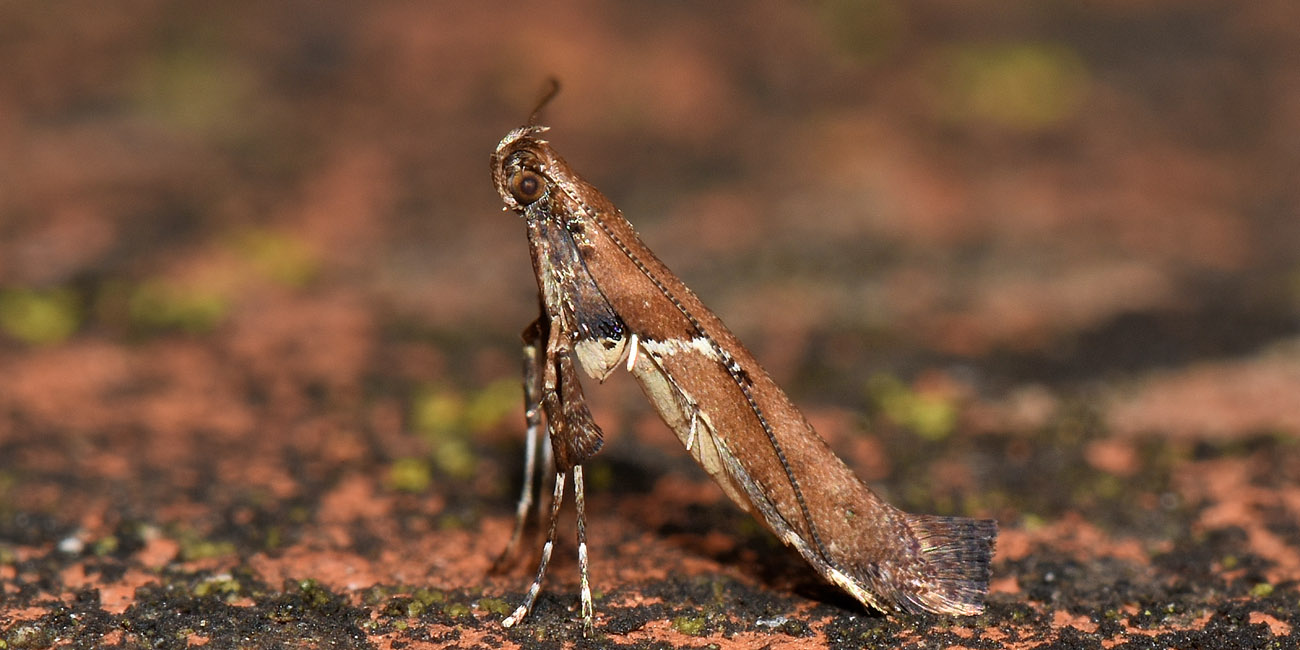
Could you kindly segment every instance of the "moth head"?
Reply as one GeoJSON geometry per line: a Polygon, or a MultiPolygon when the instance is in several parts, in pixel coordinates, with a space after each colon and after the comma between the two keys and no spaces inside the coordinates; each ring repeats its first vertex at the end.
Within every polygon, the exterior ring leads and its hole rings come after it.
{"type": "Polygon", "coordinates": [[[534,136],[548,127],[536,126],[525,126],[510,132],[499,144],[491,159],[494,183],[507,209],[523,212],[546,195],[548,188],[548,181],[545,175],[542,154],[547,142],[534,136]]]}

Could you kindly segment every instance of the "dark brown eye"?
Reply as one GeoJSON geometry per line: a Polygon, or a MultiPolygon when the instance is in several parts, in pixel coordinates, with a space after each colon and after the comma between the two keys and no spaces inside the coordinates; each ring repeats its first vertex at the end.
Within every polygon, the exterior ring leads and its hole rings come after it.
{"type": "Polygon", "coordinates": [[[530,204],[539,199],[544,192],[544,185],[542,177],[535,172],[528,170],[522,170],[515,173],[510,180],[510,189],[514,198],[522,204],[530,204]]]}

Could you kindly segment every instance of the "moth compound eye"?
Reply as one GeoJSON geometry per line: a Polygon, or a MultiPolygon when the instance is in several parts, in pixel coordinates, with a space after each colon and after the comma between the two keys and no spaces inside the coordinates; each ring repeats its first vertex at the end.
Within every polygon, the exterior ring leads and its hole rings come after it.
{"type": "Polygon", "coordinates": [[[544,192],[544,183],[542,177],[535,172],[528,170],[520,170],[511,177],[509,182],[511,194],[521,204],[530,204],[541,198],[544,192]]]}

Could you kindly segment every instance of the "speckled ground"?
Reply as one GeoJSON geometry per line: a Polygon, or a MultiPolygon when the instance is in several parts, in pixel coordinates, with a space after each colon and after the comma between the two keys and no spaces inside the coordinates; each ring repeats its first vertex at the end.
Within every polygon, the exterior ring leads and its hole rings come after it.
{"type": "MultiPolygon", "coordinates": [[[[278,647],[549,647],[571,643],[604,647],[918,647],[1207,648],[1292,647],[1298,618],[1300,446],[1287,437],[1255,436],[1224,443],[1130,440],[1108,435],[1087,412],[1055,418],[1033,435],[988,431],[926,443],[903,431],[871,436],[867,452],[852,451],[864,431],[815,410],[846,455],[882,453],[896,465],[878,485],[914,510],[995,514],[1004,522],[987,614],[965,619],[922,617],[891,619],[863,611],[816,576],[747,517],[738,513],[664,435],[614,442],[590,468],[592,558],[598,611],[595,640],[583,641],[575,620],[576,572],[570,531],[562,542],[549,583],[532,617],[514,631],[498,626],[527,586],[534,556],[521,557],[506,575],[489,576],[487,566],[508,533],[515,456],[521,451],[506,425],[472,443],[475,470],[463,480],[435,480],[417,490],[396,483],[394,450],[404,447],[391,399],[372,394],[364,407],[337,408],[328,394],[297,416],[278,416],[275,402],[244,407],[252,425],[239,432],[205,428],[198,414],[182,436],[130,420],[87,430],[10,402],[12,428],[6,435],[0,576],[7,647],[278,647]]],[[[166,377],[147,381],[129,368],[152,366],[172,355],[205,355],[204,344],[142,346],[115,360],[126,373],[96,392],[110,393],[123,411],[142,412],[166,377]]],[[[87,394],[48,400],[53,414],[86,411],[87,394]]],[[[4,386],[34,381],[34,361],[25,358],[4,386]]]]}
{"type": "Polygon", "coordinates": [[[1078,8],[1031,3],[974,11],[945,2],[614,6],[577,0],[548,8],[235,2],[201,9],[145,0],[108,15],[61,2],[0,7],[0,349],[0,648],[1121,648],[1300,648],[1300,185],[1300,80],[1293,3],[1124,3],[1078,8]],[[523,452],[517,338],[536,304],[521,224],[501,212],[485,167],[495,141],[522,120],[542,79],[554,73],[566,86],[547,114],[553,144],[620,205],[649,242],[746,341],[831,445],[889,500],[911,511],[993,517],[1001,523],[987,612],[974,618],[887,617],[861,609],[733,506],[692,462],[624,375],[587,392],[609,442],[586,469],[596,636],[582,639],[571,510],[536,611],[514,630],[499,626],[529,585],[540,545],[534,532],[502,573],[488,570],[510,532],[523,452]]]}

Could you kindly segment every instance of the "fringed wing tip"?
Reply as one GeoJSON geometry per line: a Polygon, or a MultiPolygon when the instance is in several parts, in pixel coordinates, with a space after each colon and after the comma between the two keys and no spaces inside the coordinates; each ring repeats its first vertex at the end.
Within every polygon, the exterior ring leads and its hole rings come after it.
{"type": "Polygon", "coordinates": [[[940,614],[961,615],[974,615],[982,612],[990,578],[990,563],[993,555],[997,533],[997,521],[955,517],[944,517],[925,515],[909,515],[909,521],[922,546],[922,553],[928,568],[925,588],[917,593],[910,594],[913,605],[922,610],[940,614]]]}

